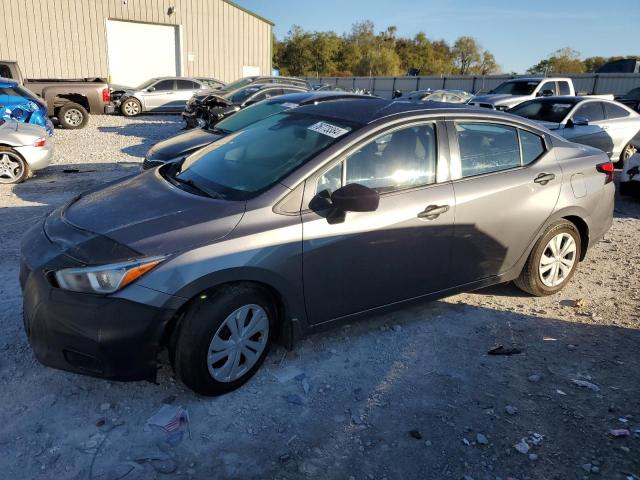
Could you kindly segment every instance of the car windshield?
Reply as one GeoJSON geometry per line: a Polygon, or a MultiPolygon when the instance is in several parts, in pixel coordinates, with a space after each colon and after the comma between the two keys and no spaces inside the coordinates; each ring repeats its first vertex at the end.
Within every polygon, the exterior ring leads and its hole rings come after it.
{"type": "Polygon", "coordinates": [[[158,80],[157,78],[153,78],[144,82],[136,87],[135,90],[143,90],[147,88],[158,80]]]}
{"type": "Polygon", "coordinates": [[[246,108],[224,119],[216,124],[214,129],[221,130],[225,132],[235,132],[244,128],[249,125],[275,114],[299,106],[295,103],[276,101],[261,102],[246,108]]]}
{"type": "Polygon", "coordinates": [[[575,103],[556,101],[558,102],[548,101],[530,101],[519,105],[509,110],[510,113],[534,120],[556,123],[561,123],[573,107],[575,103]]]}
{"type": "Polygon", "coordinates": [[[238,200],[249,198],[267,189],[295,170],[307,161],[357,128],[356,125],[332,119],[326,119],[313,115],[290,112],[282,112],[255,123],[252,127],[231,134],[186,158],[175,174],[175,181],[187,184],[212,196],[238,200]]]}
{"type": "Polygon", "coordinates": [[[639,88],[635,88],[625,94],[621,99],[628,100],[640,100],[640,86],[639,88]]]}
{"type": "Polygon", "coordinates": [[[531,94],[540,82],[536,80],[524,80],[520,81],[513,81],[505,82],[501,84],[489,93],[496,94],[523,95],[527,95],[531,94]]]}
{"type": "Polygon", "coordinates": [[[251,95],[259,91],[259,87],[248,87],[238,90],[234,91],[230,91],[230,92],[224,96],[233,103],[236,104],[242,103],[245,100],[251,95]]]}
{"type": "Polygon", "coordinates": [[[227,84],[225,85],[224,89],[230,91],[236,90],[250,84],[254,79],[254,77],[246,77],[227,84]]]}

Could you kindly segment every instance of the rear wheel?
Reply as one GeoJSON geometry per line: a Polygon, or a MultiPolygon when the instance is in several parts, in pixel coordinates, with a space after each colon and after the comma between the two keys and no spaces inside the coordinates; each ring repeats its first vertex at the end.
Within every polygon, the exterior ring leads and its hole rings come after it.
{"type": "Polygon", "coordinates": [[[636,153],[638,152],[638,148],[633,145],[629,144],[622,151],[618,162],[615,163],[616,168],[622,168],[625,160],[626,160],[636,153]]]}
{"type": "Polygon", "coordinates": [[[121,112],[124,116],[131,117],[139,115],[142,111],[142,106],[139,100],[135,98],[128,98],[122,103],[120,108],[121,112]]]}
{"type": "Polygon", "coordinates": [[[79,129],[84,127],[88,123],[89,115],[86,109],[81,105],[73,102],[69,102],[60,107],[56,116],[61,127],[67,129],[79,129]]]}
{"type": "Polygon", "coordinates": [[[561,290],[568,282],[575,272],[580,257],[581,247],[581,241],[579,232],[573,224],[567,221],[560,221],[550,226],[536,243],[520,275],[515,281],[516,286],[526,292],[536,296],[544,296],[553,294],[561,290]]]}
{"type": "Polygon", "coordinates": [[[174,369],[178,378],[186,385],[196,392],[205,395],[219,395],[238,388],[252,377],[261,365],[268,352],[274,332],[275,309],[269,296],[262,290],[250,285],[240,284],[223,287],[211,295],[204,294],[195,299],[182,320],[174,340],[170,345],[174,369]]]}
{"type": "Polygon", "coordinates": [[[22,182],[29,176],[30,172],[28,165],[21,155],[14,150],[8,147],[0,147],[0,183],[5,184],[13,184],[22,182]]]}

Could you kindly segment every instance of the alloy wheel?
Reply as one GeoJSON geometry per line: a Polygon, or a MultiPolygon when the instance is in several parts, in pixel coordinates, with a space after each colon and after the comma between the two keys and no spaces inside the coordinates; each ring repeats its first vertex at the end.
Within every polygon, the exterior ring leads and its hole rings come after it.
{"type": "Polygon", "coordinates": [[[140,113],[140,107],[138,103],[134,101],[126,101],[124,105],[124,109],[126,114],[130,116],[134,116],[140,113]]]}
{"type": "Polygon", "coordinates": [[[25,166],[23,162],[16,154],[9,152],[0,153],[0,183],[13,183],[23,176],[25,166]]]}
{"type": "Polygon", "coordinates": [[[541,256],[539,266],[539,272],[540,278],[543,284],[548,287],[556,287],[564,282],[569,276],[575,264],[577,248],[574,238],[569,233],[560,233],[550,239],[541,256]]]}
{"type": "Polygon", "coordinates": [[[269,319],[265,310],[257,304],[248,304],[237,309],[228,316],[218,329],[210,343],[207,358],[207,365],[210,375],[219,382],[233,382],[247,373],[259,360],[267,344],[269,333],[269,319]]]}

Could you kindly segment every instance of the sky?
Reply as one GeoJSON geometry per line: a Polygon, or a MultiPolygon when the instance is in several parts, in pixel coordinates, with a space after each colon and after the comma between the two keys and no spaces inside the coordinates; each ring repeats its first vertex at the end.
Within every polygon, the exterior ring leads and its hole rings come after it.
{"type": "Polygon", "coordinates": [[[424,0],[420,1],[402,0],[385,1],[363,0],[323,0],[319,2],[304,0],[236,0],[236,3],[274,22],[274,34],[281,40],[295,23],[310,31],[334,31],[340,34],[349,31],[353,23],[365,20],[373,21],[378,32],[393,24],[398,28],[398,35],[410,37],[423,30],[430,39],[443,39],[452,44],[458,36],[468,35],[475,37],[483,47],[494,54],[503,72],[522,72],[559,48],[570,47],[578,51],[583,58],[593,56],[640,55],[640,0],[424,0]]]}

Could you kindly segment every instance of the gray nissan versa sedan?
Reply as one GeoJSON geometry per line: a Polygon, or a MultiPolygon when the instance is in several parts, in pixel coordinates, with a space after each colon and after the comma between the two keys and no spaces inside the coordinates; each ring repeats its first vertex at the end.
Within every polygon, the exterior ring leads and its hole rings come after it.
{"type": "Polygon", "coordinates": [[[420,104],[371,98],[320,103],[280,112],[230,135],[187,157],[184,161],[155,168],[85,193],[58,209],[26,234],[22,244],[20,277],[23,290],[25,328],[36,356],[45,365],[112,379],[155,379],[157,351],[166,345],[177,376],[194,391],[211,396],[234,390],[257,371],[274,340],[291,346],[296,339],[327,326],[420,299],[432,299],[512,280],[524,291],[534,295],[551,295],[565,286],[588,250],[606,233],[612,221],[614,193],[612,165],[605,153],[590,147],[570,143],[531,121],[504,113],[434,103],[420,104]]]}

